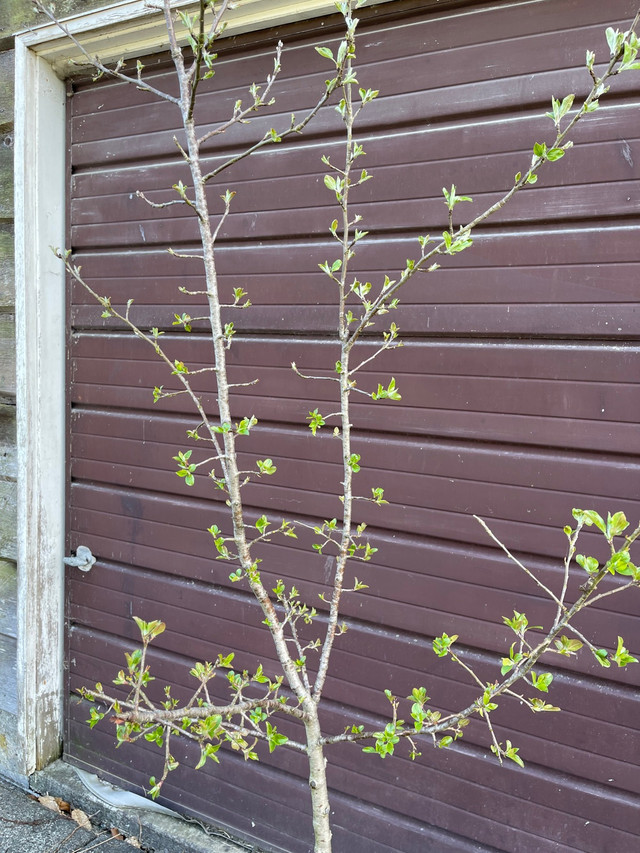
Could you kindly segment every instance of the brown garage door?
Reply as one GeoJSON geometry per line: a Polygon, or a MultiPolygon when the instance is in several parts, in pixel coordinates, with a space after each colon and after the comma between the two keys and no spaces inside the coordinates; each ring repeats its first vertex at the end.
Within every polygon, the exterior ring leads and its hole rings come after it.
{"type": "MultiPolygon", "coordinates": [[[[391,507],[369,519],[379,550],[365,577],[369,590],[344,602],[351,629],[338,643],[327,689],[326,723],[337,730],[354,717],[373,723],[386,713],[385,687],[402,697],[420,683],[448,709],[467,704],[476,693],[460,672],[432,656],[429,639],[441,631],[456,631],[480,671],[491,679],[508,641],[500,619],[516,607],[538,625],[550,613],[533,586],[506,563],[470,516],[478,514],[553,585],[572,506],[622,510],[638,518],[638,339],[639,171],[637,77],[628,76],[578,134],[579,147],[476,235],[475,247],[436,275],[409,285],[397,318],[407,345],[376,364],[369,385],[385,370],[397,378],[403,401],[393,406],[353,405],[365,488],[384,483],[391,507]]],[[[99,562],[90,573],[68,572],[69,688],[112,678],[136,637],[131,615],[167,621],[152,658],[158,677],[184,686],[193,659],[212,660],[220,650],[237,650],[240,666],[273,665],[273,653],[257,609],[213,556],[207,527],[225,516],[204,477],[189,491],[176,476],[172,460],[193,420],[181,397],[152,406],[150,389],[168,379],[143,345],[101,318],[95,306],[75,288],[70,299],[70,429],[69,546],[89,545],[99,562]]],[[[364,12],[358,54],[360,83],[382,89],[359,129],[375,179],[363,186],[358,209],[372,235],[356,262],[368,279],[399,269],[415,251],[415,236],[445,226],[441,187],[455,182],[479,209],[525,165],[532,142],[547,135],[550,96],[586,92],[585,47],[607,52],[602,29],[631,19],[637,0],[541,0],[514,4],[399,3],[364,12]]],[[[598,671],[586,660],[554,671],[553,700],[565,713],[534,717],[515,704],[500,709],[500,736],[518,743],[527,766],[500,769],[487,752],[485,730],[475,722],[459,747],[381,762],[351,746],[330,753],[336,850],[357,853],[492,851],[515,853],[632,853],[638,845],[640,709],[636,672],[598,671]]],[[[247,449],[277,459],[278,476],[245,492],[249,506],[288,516],[329,519],[340,510],[332,494],[340,478],[338,453],[330,439],[310,437],[304,418],[328,390],[296,379],[288,365],[315,370],[334,366],[332,294],[316,264],[331,254],[326,228],[333,217],[319,155],[336,151],[337,115],[328,108],[295,147],[285,144],[243,162],[218,186],[238,191],[218,259],[225,287],[245,286],[255,306],[234,319],[240,330],[230,354],[234,382],[260,381],[237,391],[234,417],[255,413],[261,424],[247,449]]],[[[194,247],[195,223],[170,208],[153,217],[134,190],[153,195],[176,181],[173,110],[125,85],[77,85],[71,100],[71,242],[86,276],[117,305],[135,297],[134,316],[142,326],[164,326],[168,343],[188,364],[207,364],[211,347],[198,329],[186,340],[171,327],[174,312],[186,308],[177,286],[199,290],[198,267],[170,258],[163,249],[194,247]]],[[[303,853],[311,846],[305,770],[299,756],[280,750],[257,766],[227,755],[220,766],[195,772],[190,752],[162,790],[176,807],[227,826],[267,848],[303,853]]],[[[226,47],[215,79],[225,99],[203,96],[212,122],[271,68],[269,49],[280,35],[287,44],[281,93],[273,110],[282,119],[302,109],[327,73],[314,49],[320,28],[313,23],[237,40],[226,47]]],[[[124,785],[143,785],[159,768],[159,756],[138,746],[116,750],[108,726],[87,730],[85,708],[69,702],[65,748],[68,761],[106,773],[124,785]]],[[[295,541],[264,547],[264,566],[295,583],[311,602],[324,587],[325,564],[295,541]]],[[[609,647],[619,632],[638,652],[637,596],[595,610],[587,628],[609,647]]],[[[233,135],[212,150],[212,158],[235,149],[233,135]]],[[[271,117],[253,122],[256,137],[277,122],[271,117]]],[[[168,79],[167,59],[158,59],[159,83],[168,79]]]]}

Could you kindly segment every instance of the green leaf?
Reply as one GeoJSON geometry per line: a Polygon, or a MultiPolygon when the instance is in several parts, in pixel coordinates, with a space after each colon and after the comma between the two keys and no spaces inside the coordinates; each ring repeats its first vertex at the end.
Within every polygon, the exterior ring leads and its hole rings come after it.
{"type": "Polygon", "coordinates": [[[435,654],[440,657],[444,657],[449,653],[451,645],[458,639],[458,635],[456,634],[450,636],[444,633],[439,637],[434,638],[433,643],[433,649],[435,654]]]}
{"type": "Polygon", "coordinates": [[[624,645],[623,637],[618,636],[618,642],[616,651],[613,656],[614,661],[615,660],[619,667],[624,667],[630,663],[638,662],[638,659],[630,654],[624,645]]]}
{"type": "Polygon", "coordinates": [[[276,472],[277,468],[273,463],[272,459],[268,458],[263,460],[257,460],[257,466],[261,474],[270,475],[274,474],[276,472]]]}
{"type": "Polygon", "coordinates": [[[534,687],[542,692],[547,692],[550,685],[553,680],[553,675],[550,673],[542,673],[538,676],[533,670],[531,671],[532,683],[534,687]]]}
{"type": "Polygon", "coordinates": [[[361,456],[355,453],[350,456],[348,463],[349,466],[354,473],[358,473],[361,469],[359,464],[361,456]]]}
{"type": "Polygon", "coordinates": [[[517,755],[519,749],[513,746],[510,740],[506,740],[506,747],[504,751],[505,756],[513,761],[520,766],[524,768],[524,763],[522,759],[517,755]]]}
{"type": "Polygon", "coordinates": [[[612,574],[633,575],[635,570],[635,566],[630,561],[629,551],[625,550],[621,550],[610,557],[605,566],[608,571],[612,574]]]}
{"type": "Polygon", "coordinates": [[[272,752],[280,745],[285,744],[288,740],[287,736],[277,731],[276,727],[267,722],[266,725],[269,747],[269,751],[272,752]]]}
{"type": "Polygon", "coordinates": [[[258,419],[253,415],[249,418],[243,418],[239,423],[236,431],[237,435],[241,435],[245,436],[250,434],[250,429],[258,423],[258,419]]]}
{"type": "Polygon", "coordinates": [[[392,377],[386,389],[379,383],[377,391],[372,393],[371,396],[373,400],[388,399],[396,401],[400,400],[401,396],[396,388],[395,378],[392,377]]]}
{"type": "Polygon", "coordinates": [[[577,563],[586,571],[592,574],[597,572],[599,567],[599,563],[597,559],[589,556],[585,556],[581,554],[577,554],[575,558],[577,563]]]}
{"type": "Polygon", "coordinates": [[[558,653],[567,656],[572,656],[584,645],[580,640],[569,638],[563,635],[558,639],[555,640],[556,649],[558,653]]]}
{"type": "Polygon", "coordinates": [[[502,658],[501,674],[504,675],[508,672],[519,662],[525,657],[521,652],[515,650],[515,644],[512,643],[508,657],[502,658]]]}
{"type": "Polygon", "coordinates": [[[320,55],[335,62],[334,57],[332,50],[326,47],[322,47],[316,46],[315,49],[320,55]]]}
{"type": "Polygon", "coordinates": [[[608,27],[605,31],[605,35],[610,51],[610,55],[612,56],[617,53],[621,45],[621,39],[619,42],[619,38],[622,34],[618,30],[614,30],[613,27],[608,27]]]}
{"type": "Polygon", "coordinates": [[[269,522],[266,516],[267,515],[263,515],[256,521],[255,526],[261,534],[264,534],[266,530],[269,525],[269,522]]]}
{"type": "Polygon", "coordinates": [[[609,668],[611,664],[608,658],[608,652],[604,649],[594,649],[593,652],[594,656],[602,667],[609,668]]]}
{"type": "Polygon", "coordinates": [[[483,709],[489,712],[493,711],[498,707],[497,703],[493,702],[492,690],[492,686],[489,686],[483,693],[482,701],[482,705],[483,709]]]}
{"type": "Polygon", "coordinates": [[[515,610],[513,618],[503,617],[503,622],[513,630],[518,636],[524,635],[529,625],[528,620],[525,614],[515,610]]]}
{"type": "Polygon", "coordinates": [[[580,521],[587,526],[595,525],[601,532],[606,534],[606,526],[604,521],[600,515],[596,511],[590,510],[583,510],[573,508],[572,513],[575,519],[580,522],[580,521]]]}
{"type": "Polygon", "coordinates": [[[166,624],[158,620],[154,620],[148,623],[133,615],[133,618],[139,628],[143,641],[149,642],[162,633],[163,633],[166,628],[166,624]]]}
{"type": "Polygon", "coordinates": [[[184,362],[175,359],[174,364],[174,370],[172,370],[172,375],[184,374],[188,374],[189,371],[184,362]]]}
{"type": "Polygon", "coordinates": [[[313,435],[315,436],[318,429],[325,425],[325,420],[316,407],[316,409],[310,412],[306,419],[310,421],[309,427],[313,435]]]}
{"type": "Polygon", "coordinates": [[[471,202],[472,198],[468,196],[458,196],[456,193],[456,186],[452,184],[450,191],[443,187],[442,190],[445,198],[445,202],[449,210],[452,211],[456,204],[463,202],[471,202]]]}
{"type": "Polygon", "coordinates": [[[623,533],[624,531],[629,525],[624,512],[617,512],[612,516],[608,513],[607,526],[607,536],[615,537],[623,533]]]}
{"type": "Polygon", "coordinates": [[[559,707],[548,704],[542,699],[538,697],[534,697],[529,700],[531,704],[533,712],[555,712],[561,710],[559,707]]]}
{"type": "Polygon", "coordinates": [[[97,711],[95,707],[90,708],[90,718],[87,722],[89,723],[91,729],[104,718],[105,714],[97,711]]]}

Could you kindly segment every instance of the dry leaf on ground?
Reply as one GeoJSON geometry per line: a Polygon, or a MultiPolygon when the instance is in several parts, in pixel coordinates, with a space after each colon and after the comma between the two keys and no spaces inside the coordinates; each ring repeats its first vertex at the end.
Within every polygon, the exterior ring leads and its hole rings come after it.
{"type": "Polygon", "coordinates": [[[62,812],[56,798],[50,795],[42,795],[37,798],[39,803],[48,809],[57,813],[61,814],[62,812]]]}
{"type": "Polygon", "coordinates": [[[80,827],[88,830],[92,829],[91,823],[88,817],[85,812],[80,809],[73,809],[71,812],[71,817],[80,827]]]}

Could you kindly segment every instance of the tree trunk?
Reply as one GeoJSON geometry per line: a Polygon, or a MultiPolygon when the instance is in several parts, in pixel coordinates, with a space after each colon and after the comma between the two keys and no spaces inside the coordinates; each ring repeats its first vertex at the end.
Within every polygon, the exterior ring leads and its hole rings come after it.
{"type": "Polygon", "coordinates": [[[321,732],[316,703],[312,701],[313,708],[308,715],[305,725],[309,766],[309,784],[311,796],[313,829],[314,833],[314,853],[332,853],[330,818],[330,807],[326,774],[326,761],[321,740],[321,732]]]}

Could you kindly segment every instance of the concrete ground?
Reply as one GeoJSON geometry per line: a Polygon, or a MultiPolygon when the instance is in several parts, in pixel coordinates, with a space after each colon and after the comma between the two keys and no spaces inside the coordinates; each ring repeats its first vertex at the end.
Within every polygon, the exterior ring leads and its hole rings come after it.
{"type": "Polygon", "coordinates": [[[56,813],[46,808],[23,791],[9,784],[0,783],[0,853],[71,853],[96,849],[98,844],[105,853],[131,853],[135,848],[122,840],[117,840],[108,832],[95,832],[84,829],[68,815],[56,813]]]}
{"type": "Polygon", "coordinates": [[[59,761],[31,777],[31,791],[25,791],[0,778],[0,853],[89,853],[128,853],[139,848],[145,853],[257,853],[256,848],[232,840],[225,832],[179,817],[151,812],[144,809],[110,805],[90,792],[69,765],[59,761]],[[38,801],[38,795],[51,805],[57,802],[62,805],[62,812],[50,810],[38,801]],[[91,829],[83,828],[84,816],[89,818],[91,829]],[[118,838],[112,830],[118,830],[118,838]]]}

